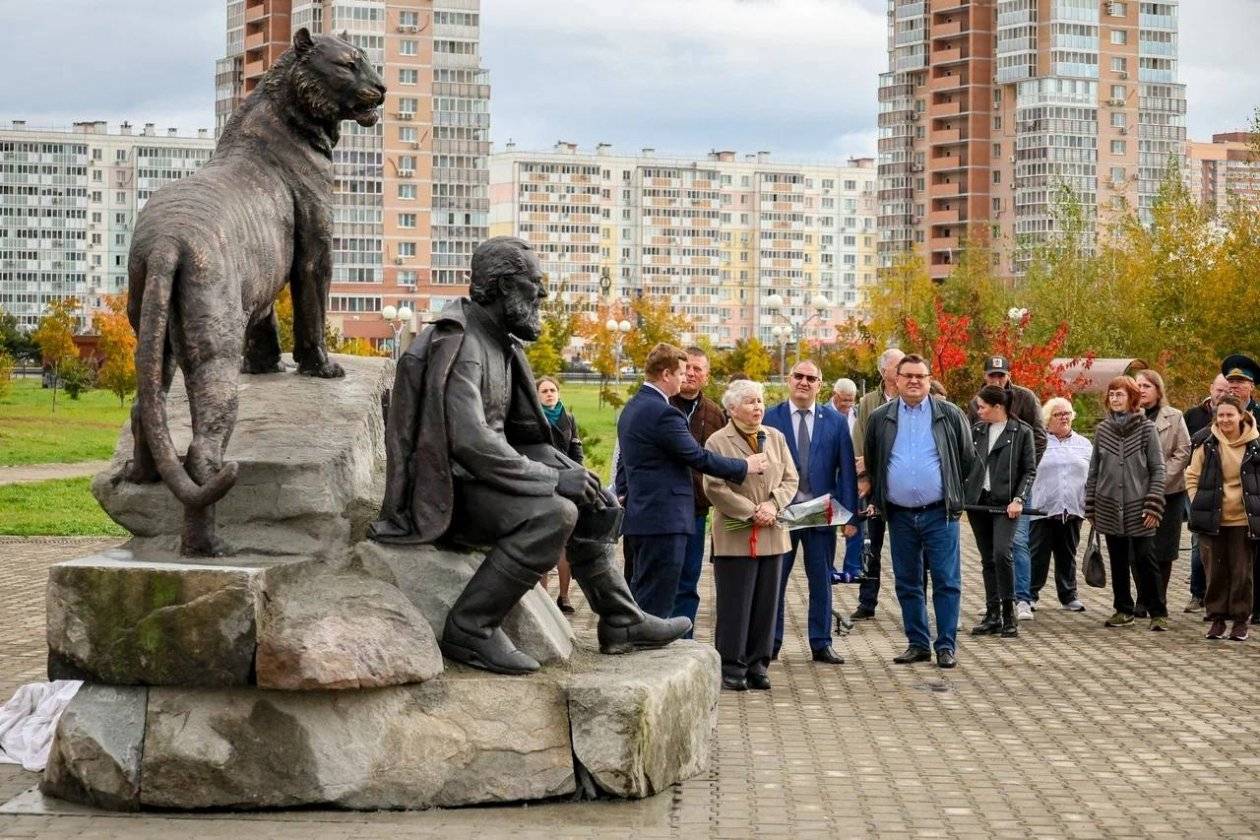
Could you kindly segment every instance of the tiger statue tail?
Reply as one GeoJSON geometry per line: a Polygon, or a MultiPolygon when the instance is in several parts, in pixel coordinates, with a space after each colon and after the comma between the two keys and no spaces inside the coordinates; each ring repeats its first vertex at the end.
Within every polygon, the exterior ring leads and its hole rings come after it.
{"type": "Polygon", "coordinates": [[[220,500],[235,484],[238,473],[238,463],[226,461],[218,471],[200,486],[191,478],[179,460],[169,431],[162,374],[174,278],[179,264],[180,245],[169,240],[149,253],[138,334],[136,359],[138,396],[145,439],[161,477],[180,502],[187,507],[204,508],[220,500]]]}

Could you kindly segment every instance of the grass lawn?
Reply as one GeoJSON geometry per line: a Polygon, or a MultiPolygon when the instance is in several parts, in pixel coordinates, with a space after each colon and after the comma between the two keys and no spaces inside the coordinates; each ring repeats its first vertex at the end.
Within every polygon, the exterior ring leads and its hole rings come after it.
{"type": "Polygon", "coordinates": [[[587,466],[600,475],[606,483],[610,480],[611,454],[616,438],[616,413],[612,407],[606,404],[599,408],[599,388],[598,384],[576,383],[561,383],[561,400],[574,415],[584,434],[583,439],[587,460],[587,466]]]}
{"type": "Polygon", "coordinates": [[[90,492],[90,478],[80,478],[5,485],[0,485],[0,535],[33,536],[88,536],[107,535],[128,536],[126,532],[107,516],[90,492]]]}
{"type": "Polygon", "coordinates": [[[0,466],[104,460],[112,456],[122,424],[129,415],[129,406],[120,407],[117,397],[108,391],[94,390],[83,393],[79,400],[72,400],[63,392],[58,392],[56,412],[52,411],[52,391],[41,388],[38,378],[14,380],[10,395],[0,399],[0,466]]]}

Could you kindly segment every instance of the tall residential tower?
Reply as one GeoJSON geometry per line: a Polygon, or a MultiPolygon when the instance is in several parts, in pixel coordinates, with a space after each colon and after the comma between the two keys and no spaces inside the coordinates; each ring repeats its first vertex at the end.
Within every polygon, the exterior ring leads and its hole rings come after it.
{"type": "Polygon", "coordinates": [[[1132,207],[1146,220],[1170,164],[1185,165],[1185,88],[1177,79],[1177,1],[1153,2],[1090,0],[888,0],[888,71],[880,76],[879,144],[881,265],[889,265],[898,253],[913,248],[923,255],[934,278],[945,278],[969,236],[987,237],[998,249],[1003,273],[1017,274],[1024,268],[1023,253],[1058,230],[1057,205],[1067,194],[1080,202],[1090,223],[1132,207]]]}
{"type": "Polygon", "coordinates": [[[488,221],[489,88],[487,74],[479,65],[480,0],[227,0],[227,56],[216,63],[216,126],[220,133],[235,107],[289,44],[296,29],[345,35],[369,55],[389,89],[380,122],[368,129],[346,121],[334,157],[334,270],[328,317],[347,335],[379,343],[393,336],[379,314],[384,306],[405,304],[419,315],[430,310],[430,295],[466,284],[466,266],[473,247],[486,236],[488,221]]]}

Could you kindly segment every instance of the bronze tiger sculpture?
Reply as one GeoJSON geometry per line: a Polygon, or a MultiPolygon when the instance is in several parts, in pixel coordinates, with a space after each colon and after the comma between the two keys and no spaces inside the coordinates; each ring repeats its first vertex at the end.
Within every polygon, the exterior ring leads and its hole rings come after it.
{"type": "Polygon", "coordinates": [[[386,88],[365,53],[340,36],[312,36],[304,27],[227,124],[211,160],[196,174],[158,189],[138,216],[129,257],[129,319],[137,335],[138,398],[131,413],[135,457],[125,478],[134,482],[164,481],[185,508],[181,554],[210,557],[230,551],[215,535],[213,507],[235,484],[238,466],[222,459],[236,420],[238,374],[282,371],[274,301],[285,284],[290,283],[294,305],[294,355],[300,374],[329,378],[344,376],[342,368],[328,357],[324,342],[325,310],[332,269],[332,150],[338,140],[341,119],[369,127],[377,123],[386,88]],[[181,466],[169,432],[164,401],[177,366],[183,372],[192,415],[193,439],[181,466]]]}

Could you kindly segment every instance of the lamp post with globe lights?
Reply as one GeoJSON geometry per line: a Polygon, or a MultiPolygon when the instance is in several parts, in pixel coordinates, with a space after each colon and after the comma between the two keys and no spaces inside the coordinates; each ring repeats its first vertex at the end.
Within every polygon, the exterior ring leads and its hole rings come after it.
{"type": "Polygon", "coordinates": [[[390,327],[393,333],[392,354],[393,359],[396,363],[401,354],[401,334],[410,324],[413,314],[412,309],[404,303],[399,306],[389,305],[384,306],[381,311],[382,317],[390,327]]]}
{"type": "Polygon", "coordinates": [[[614,318],[609,318],[605,324],[606,329],[611,333],[614,341],[615,361],[615,381],[619,386],[621,379],[621,358],[624,340],[631,328],[630,322],[624,319],[619,321],[614,318]]]}
{"type": "Polygon", "coordinates": [[[785,357],[786,343],[790,342],[796,345],[798,359],[800,355],[800,342],[804,328],[812,321],[825,321],[833,304],[825,294],[819,293],[812,295],[809,300],[809,305],[815,311],[807,317],[791,316],[787,313],[787,303],[779,293],[773,293],[765,299],[765,304],[775,316],[782,319],[786,324],[772,328],[771,333],[780,341],[781,355],[781,371],[785,372],[785,357]]]}

